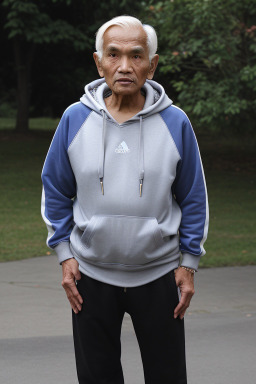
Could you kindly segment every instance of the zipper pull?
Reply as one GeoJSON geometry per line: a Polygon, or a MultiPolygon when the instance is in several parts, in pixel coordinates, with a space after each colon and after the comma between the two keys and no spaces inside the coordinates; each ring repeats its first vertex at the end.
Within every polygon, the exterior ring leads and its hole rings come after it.
{"type": "Polygon", "coordinates": [[[128,288],[124,287],[124,291],[126,294],[127,289],[128,288]]]}
{"type": "Polygon", "coordinates": [[[140,198],[142,195],[142,189],[143,183],[143,179],[140,179],[140,198]]]}
{"type": "Polygon", "coordinates": [[[103,178],[104,177],[100,178],[101,189],[102,191],[102,195],[104,195],[104,191],[103,182],[103,178]]]}

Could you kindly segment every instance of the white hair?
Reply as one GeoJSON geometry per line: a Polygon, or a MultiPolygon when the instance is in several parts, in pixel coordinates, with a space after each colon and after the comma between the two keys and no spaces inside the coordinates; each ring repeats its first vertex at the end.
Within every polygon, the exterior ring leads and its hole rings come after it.
{"type": "Polygon", "coordinates": [[[155,29],[151,26],[146,24],[142,24],[140,20],[134,17],[130,16],[119,16],[110,20],[101,26],[98,30],[96,34],[96,39],[95,43],[96,51],[100,61],[103,53],[103,36],[107,29],[113,26],[130,27],[142,27],[147,35],[147,43],[149,51],[149,57],[150,63],[157,50],[157,37],[155,29]]]}

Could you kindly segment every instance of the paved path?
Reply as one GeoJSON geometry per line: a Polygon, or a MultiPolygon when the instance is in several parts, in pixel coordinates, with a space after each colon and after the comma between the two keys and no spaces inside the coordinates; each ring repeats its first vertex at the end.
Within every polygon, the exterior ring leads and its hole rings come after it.
{"type": "MultiPolygon", "coordinates": [[[[60,283],[61,279],[61,270],[54,255],[39,258],[0,264],[0,384],[77,384],[71,329],[71,313],[60,283]]],[[[186,318],[187,363],[188,369],[188,384],[251,384],[255,382],[256,374],[256,266],[214,269],[201,269],[196,276],[196,293],[186,318]]],[[[128,314],[124,320],[122,333],[123,363],[125,380],[126,384],[144,384],[140,355],[128,314]]]]}

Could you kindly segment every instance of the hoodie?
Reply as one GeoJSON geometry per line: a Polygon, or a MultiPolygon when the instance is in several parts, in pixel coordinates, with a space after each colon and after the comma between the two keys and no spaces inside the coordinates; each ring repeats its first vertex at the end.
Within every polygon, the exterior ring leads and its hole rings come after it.
{"type": "Polygon", "coordinates": [[[207,236],[208,224],[208,209],[207,194],[202,164],[196,139],[189,120],[184,112],[173,104],[166,94],[162,86],[155,82],[147,80],[142,89],[145,99],[144,107],[140,112],[122,124],[117,123],[107,110],[104,99],[112,93],[103,78],[88,84],[79,102],[72,105],[64,112],[54,136],[43,167],[42,175],[43,187],[41,212],[48,229],[47,245],[56,251],[60,262],[73,257],[78,261],[81,272],[97,280],[117,286],[128,287],[138,286],[155,280],[181,264],[197,270],[200,257],[206,253],[203,246],[207,236]]]}

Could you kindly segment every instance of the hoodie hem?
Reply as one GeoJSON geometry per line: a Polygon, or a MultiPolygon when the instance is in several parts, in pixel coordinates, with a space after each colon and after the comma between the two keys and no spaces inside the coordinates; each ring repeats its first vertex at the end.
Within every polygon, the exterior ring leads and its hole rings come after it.
{"type": "Polygon", "coordinates": [[[174,257],[168,258],[164,258],[164,260],[159,260],[157,261],[159,264],[152,263],[152,265],[143,264],[139,270],[137,265],[135,270],[133,266],[128,266],[124,269],[119,269],[117,264],[113,269],[113,265],[109,265],[108,269],[106,265],[103,269],[101,264],[98,265],[89,263],[74,255],[79,264],[79,269],[83,274],[101,282],[116,286],[123,287],[134,287],[143,285],[151,282],[159,278],[174,269],[178,268],[179,264],[180,256],[179,254],[174,257]]]}

